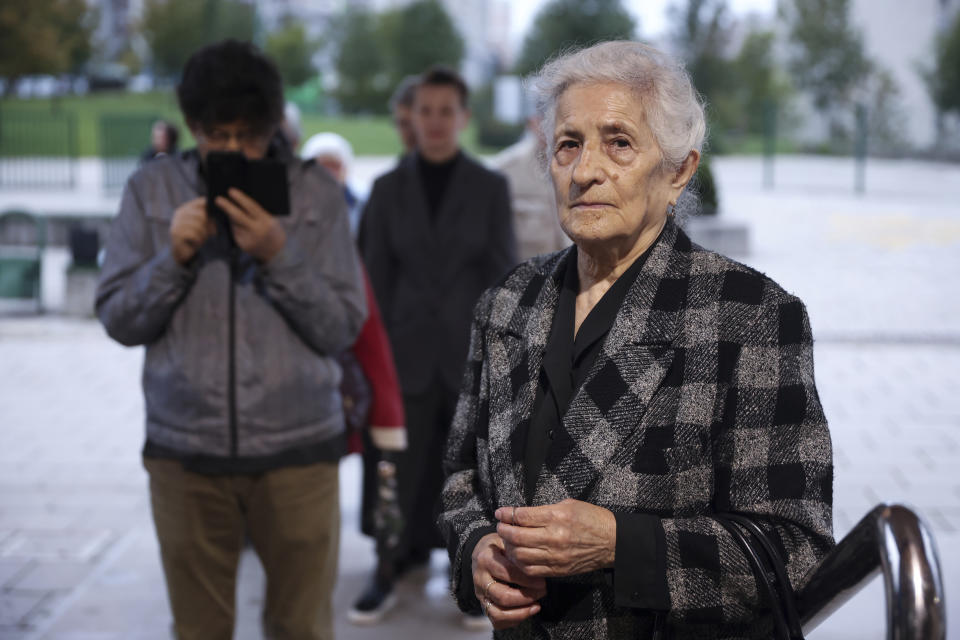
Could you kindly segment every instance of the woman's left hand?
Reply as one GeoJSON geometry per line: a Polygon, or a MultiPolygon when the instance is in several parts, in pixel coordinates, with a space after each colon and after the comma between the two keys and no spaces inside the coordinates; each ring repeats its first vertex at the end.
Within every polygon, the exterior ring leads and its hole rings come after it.
{"type": "Polygon", "coordinates": [[[508,558],[527,575],[541,577],[557,577],[579,574],[614,566],[616,535],[616,519],[611,511],[583,501],[568,499],[556,504],[534,507],[500,507],[494,515],[500,522],[496,530],[505,544],[504,550],[508,558]]]}

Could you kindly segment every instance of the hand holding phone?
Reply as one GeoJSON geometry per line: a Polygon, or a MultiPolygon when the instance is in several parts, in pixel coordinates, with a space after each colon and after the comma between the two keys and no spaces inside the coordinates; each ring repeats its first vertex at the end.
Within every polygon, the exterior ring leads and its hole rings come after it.
{"type": "Polygon", "coordinates": [[[248,195],[235,188],[230,188],[225,196],[218,196],[214,202],[228,217],[235,241],[238,247],[264,264],[280,252],[285,244],[286,236],[284,229],[274,217],[248,195]]]}
{"type": "Polygon", "coordinates": [[[207,209],[210,216],[229,231],[236,245],[262,262],[267,262],[281,250],[285,243],[286,237],[282,227],[273,217],[288,215],[290,210],[288,182],[284,163],[271,159],[250,160],[239,152],[211,152],[207,154],[205,161],[205,174],[208,188],[207,209]]]}

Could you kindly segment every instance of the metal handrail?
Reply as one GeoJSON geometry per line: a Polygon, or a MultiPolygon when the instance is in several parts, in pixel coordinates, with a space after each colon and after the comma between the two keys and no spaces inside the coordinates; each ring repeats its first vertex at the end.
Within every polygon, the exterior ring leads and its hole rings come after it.
{"type": "Polygon", "coordinates": [[[928,527],[915,512],[905,506],[880,504],[869,512],[837,545],[820,563],[796,595],[797,609],[806,635],[853,596],[882,570],[885,582],[888,640],[943,640],[946,636],[945,604],[941,569],[933,537],[928,527]]]}

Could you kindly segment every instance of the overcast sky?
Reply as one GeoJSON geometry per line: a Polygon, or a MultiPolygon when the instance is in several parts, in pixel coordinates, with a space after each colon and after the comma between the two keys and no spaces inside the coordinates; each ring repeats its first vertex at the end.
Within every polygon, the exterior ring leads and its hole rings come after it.
{"type": "MultiPolygon", "coordinates": [[[[625,4],[634,15],[640,26],[641,35],[645,37],[656,37],[666,29],[666,8],[680,0],[625,0],[625,4]]],[[[518,48],[522,43],[522,39],[538,9],[548,0],[515,0],[511,5],[512,16],[511,21],[512,38],[518,48]]],[[[774,12],[776,0],[728,0],[728,5],[732,14],[739,14],[753,11],[770,14],[774,12]]]]}

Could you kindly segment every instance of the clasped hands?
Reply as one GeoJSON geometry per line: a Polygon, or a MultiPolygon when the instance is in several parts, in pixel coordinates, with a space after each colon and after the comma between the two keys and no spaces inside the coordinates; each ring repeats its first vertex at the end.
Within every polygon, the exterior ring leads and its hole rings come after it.
{"type": "Polygon", "coordinates": [[[500,507],[495,513],[498,531],[482,537],[472,552],[472,568],[475,593],[495,629],[505,629],[516,625],[540,611],[539,601],[547,594],[545,578],[575,575],[613,566],[616,540],[616,523],[613,513],[606,509],[585,502],[569,499],[556,504],[534,507],[500,507]]]}
{"type": "MultiPolygon", "coordinates": [[[[228,216],[234,238],[238,247],[262,263],[269,262],[283,247],[287,239],[283,228],[275,218],[254,200],[237,188],[229,188],[229,197],[217,196],[216,203],[228,216]]],[[[175,260],[180,264],[186,264],[194,257],[206,240],[216,234],[216,227],[206,210],[206,199],[201,197],[190,200],[176,209],[170,226],[171,249],[175,260]]]]}

